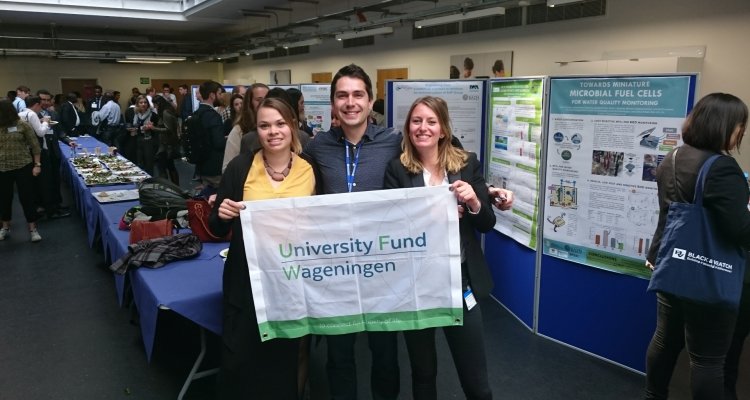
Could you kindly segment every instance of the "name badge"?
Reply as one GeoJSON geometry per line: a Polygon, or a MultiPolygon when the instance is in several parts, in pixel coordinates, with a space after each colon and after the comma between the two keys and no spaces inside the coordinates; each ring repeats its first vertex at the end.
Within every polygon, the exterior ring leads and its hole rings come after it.
{"type": "Polygon", "coordinates": [[[472,288],[467,288],[467,289],[463,294],[464,299],[467,309],[467,310],[471,310],[473,307],[477,305],[477,302],[475,298],[471,289],[472,288]]]}
{"type": "Polygon", "coordinates": [[[8,127],[7,131],[10,133],[15,132],[19,131],[17,130],[19,129],[15,126],[11,126],[13,127],[8,127]]]}
{"type": "Polygon", "coordinates": [[[92,102],[91,107],[94,108],[98,108],[98,106],[96,102],[92,102]]]}

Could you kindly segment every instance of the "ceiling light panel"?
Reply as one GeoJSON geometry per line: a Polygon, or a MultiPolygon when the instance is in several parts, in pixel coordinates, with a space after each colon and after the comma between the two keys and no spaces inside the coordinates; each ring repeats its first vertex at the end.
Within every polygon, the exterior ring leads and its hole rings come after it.
{"type": "Polygon", "coordinates": [[[414,26],[418,28],[444,24],[466,20],[498,15],[505,15],[505,7],[494,7],[462,13],[453,14],[432,18],[415,21],[414,26]]]}

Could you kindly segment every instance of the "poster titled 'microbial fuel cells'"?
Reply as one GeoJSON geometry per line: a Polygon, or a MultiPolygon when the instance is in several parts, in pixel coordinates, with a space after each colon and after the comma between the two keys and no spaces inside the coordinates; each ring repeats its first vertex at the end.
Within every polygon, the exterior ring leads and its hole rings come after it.
{"type": "Polygon", "coordinates": [[[546,175],[545,211],[543,251],[547,254],[596,267],[646,278],[650,274],[643,264],[658,220],[659,211],[655,170],[668,151],[681,144],[681,127],[690,105],[692,76],[662,76],[656,77],[579,78],[551,79],[548,148],[546,175]]]}

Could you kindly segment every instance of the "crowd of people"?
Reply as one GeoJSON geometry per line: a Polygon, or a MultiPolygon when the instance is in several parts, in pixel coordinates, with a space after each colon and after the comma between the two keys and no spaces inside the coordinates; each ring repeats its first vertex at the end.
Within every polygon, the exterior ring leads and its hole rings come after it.
{"type": "MultiPolygon", "coordinates": [[[[116,148],[146,171],[179,182],[174,160],[185,156],[192,163],[203,194],[213,206],[209,225],[217,237],[233,232],[223,276],[223,332],[219,390],[221,398],[298,399],[305,393],[310,338],[260,340],[239,217],[244,201],[425,186],[446,186],[456,195],[461,241],[461,282],[464,295],[464,326],[442,327],[466,399],[492,399],[487,370],[480,305],[467,299],[487,297],[494,285],[475,233],[490,231],[496,223],[492,207],[508,211],[515,200],[511,191],[486,185],[477,156],[464,150],[452,132],[447,103],[441,98],[426,96],[413,101],[402,129],[383,126],[382,102],[375,102],[370,77],[354,63],[338,70],[331,83],[332,124],[330,130],[315,134],[305,122],[304,98],[299,90],[285,90],[258,83],[226,93],[220,83],[208,80],[199,86],[197,108],[185,85],[180,86],[181,105],[166,84],[160,94],[150,87],[143,95],[134,87],[128,108],[122,114],[117,93],[95,88],[94,97],[81,103],[79,94],[69,93],[57,104],[46,89],[31,95],[28,87],[20,86],[0,103],[0,241],[10,235],[10,207],[15,183],[33,243],[42,239],[36,227],[42,209],[53,219],[70,214],[61,204],[59,183],[60,141],[75,147],[75,136],[87,133],[116,148]],[[179,137],[188,133],[193,138],[189,148],[179,137]]],[[[657,329],[647,352],[646,399],[667,399],[670,377],[679,353],[686,346],[691,362],[692,393],[695,399],[736,398],[737,362],[750,327],[750,293],[745,290],[739,312],[691,302],[659,292],[657,329]]],[[[700,165],[711,154],[726,154],[739,148],[748,119],[747,106],[732,95],[716,93],[699,100],[683,126],[684,145],[679,148],[679,164],[671,152],[657,170],[660,208],[659,222],[646,264],[653,269],[670,202],[693,197],[695,176],[700,165]]],[[[721,239],[750,247],[750,219],[747,184],[735,159],[723,156],[710,171],[703,204],[721,223],[721,239]]],[[[413,399],[437,399],[437,360],[434,328],[403,332],[411,369],[413,399]]],[[[374,399],[396,399],[400,392],[397,332],[367,332],[372,357],[370,393],[374,399]]],[[[358,391],[354,346],[358,334],[327,335],[327,376],[332,399],[357,399],[358,391]]]]}

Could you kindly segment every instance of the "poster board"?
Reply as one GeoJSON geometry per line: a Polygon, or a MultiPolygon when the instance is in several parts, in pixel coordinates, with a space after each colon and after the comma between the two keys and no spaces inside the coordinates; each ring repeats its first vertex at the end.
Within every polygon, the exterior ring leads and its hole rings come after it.
{"type": "Polygon", "coordinates": [[[312,127],[313,135],[316,135],[320,132],[325,132],[330,129],[331,121],[331,111],[330,84],[301,84],[299,88],[304,97],[305,121],[308,126],[312,127]]]}
{"type": "Polygon", "coordinates": [[[550,89],[544,210],[543,252],[547,255],[594,267],[645,278],[651,274],[643,265],[658,220],[659,208],[654,172],[666,153],[682,143],[681,126],[694,101],[697,75],[684,75],[575,77],[551,78],[550,89]]]}
{"type": "Polygon", "coordinates": [[[489,81],[487,124],[487,163],[486,172],[487,182],[493,186],[513,190],[515,198],[512,209],[503,213],[495,208],[496,222],[495,229],[531,249],[536,249],[539,213],[541,154],[543,139],[544,105],[544,94],[547,86],[546,79],[541,77],[527,77],[529,78],[495,79],[489,81]]]}
{"type": "Polygon", "coordinates": [[[486,80],[390,80],[386,82],[386,110],[387,126],[402,130],[410,107],[417,98],[425,96],[441,97],[447,102],[452,126],[453,135],[460,140],[465,150],[476,153],[481,162],[483,158],[484,121],[486,116],[486,80]]]}

